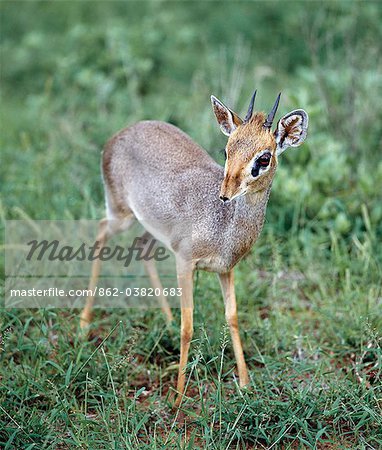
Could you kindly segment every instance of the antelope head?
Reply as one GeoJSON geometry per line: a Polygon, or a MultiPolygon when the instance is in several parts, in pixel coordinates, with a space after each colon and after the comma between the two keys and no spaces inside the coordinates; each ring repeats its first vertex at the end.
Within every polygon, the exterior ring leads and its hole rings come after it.
{"type": "Polygon", "coordinates": [[[308,125],[308,114],[301,109],[291,111],[279,120],[274,131],[272,131],[272,125],[278,106],[281,94],[279,94],[268,116],[261,112],[254,112],[254,104],[257,90],[255,91],[250,102],[247,114],[243,120],[214,96],[210,96],[214,112],[222,132],[229,138],[225,149],[226,159],[223,181],[220,192],[220,198],[224,203],[247,194],[261,191],[269,187],[272,182],[278,163],[277,157],[288,147],[296,147],[302,144],[306,138],[308,125]]]}

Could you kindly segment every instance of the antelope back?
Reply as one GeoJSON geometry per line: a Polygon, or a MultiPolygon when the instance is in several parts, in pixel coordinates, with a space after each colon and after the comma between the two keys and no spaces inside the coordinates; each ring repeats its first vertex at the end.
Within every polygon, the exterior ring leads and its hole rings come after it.
{"type": "Polygon", "coordinates": [[[205,232],[213,228],[218,229],[222,215],[220,210],[219,187],[223,178],[223,169],[200,147],[187,135],[172,125],[162,122],[144,121],[123,130],[111,139],[106,145],[103,157],[103,174],[109,218],[122,218],[131,213],[150,227],[155,228],[161,233],[162,240],[169,241],[180,225],[188,223],[190,227],[198,228],[202,226],[205,232]],[[165,240],[163,235],[169,235],[165,240]]]}

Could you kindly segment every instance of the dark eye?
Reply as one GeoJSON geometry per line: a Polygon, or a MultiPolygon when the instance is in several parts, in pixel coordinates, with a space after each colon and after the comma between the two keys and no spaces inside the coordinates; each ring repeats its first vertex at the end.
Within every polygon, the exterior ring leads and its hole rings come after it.
{"type": "Polygon", "coordinates": [[[257,159],[257,161],[261,168],[262,167],[267,167],[269,164],[271,158],[271,154],[269,153],[265,153],[257,159]]]}
{"type": "Polygon", "coordinates": [[[255,161],[251,172],[253,177],[257,177],[260,173],[260,169],[268,167],[269,164],[271,159],[271,154],[270,152],[266,152],[256,159],[255,161]]]}

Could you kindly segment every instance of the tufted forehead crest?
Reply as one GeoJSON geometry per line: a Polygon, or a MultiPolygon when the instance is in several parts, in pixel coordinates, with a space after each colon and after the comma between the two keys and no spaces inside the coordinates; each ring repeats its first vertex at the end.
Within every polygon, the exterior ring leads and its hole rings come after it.
{"type": "Polygon", "coordinates": [[[265,120],[266,118],[265,114],[262,112],[255,112],[252,116],[248,123],[252,124],[253,127],[253,125],[257,128],[262,128],[265,120]]]}

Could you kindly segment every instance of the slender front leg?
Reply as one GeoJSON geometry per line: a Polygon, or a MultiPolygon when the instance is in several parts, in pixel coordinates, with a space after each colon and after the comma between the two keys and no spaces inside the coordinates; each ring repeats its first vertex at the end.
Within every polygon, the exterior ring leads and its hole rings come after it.
{"type": "Polygon", "coordinates": [[[178,274],[178,287],[182,290],[181,299],[181,346],[179,368],[178,375],[177,388],[178,396],[174,406],[179,406],[183,396],[185,384],[185,368],[187,364],[190,344],[193,334],[193,272],[188,272],[186,273],[178,274]]]}
{"type": "Polygon", "coordinates": [[[239,331],[238,324],[236,301],[234,283],[234,273],[232,269],[230,272],[223,274],[219,274],[219,280],[221,285],[225,306],[225,316],[230,329],[230,332],[239,375],[239,383],[241,387],[246,386],[249,382],[248,372],[244,357],[239,331]]]}

